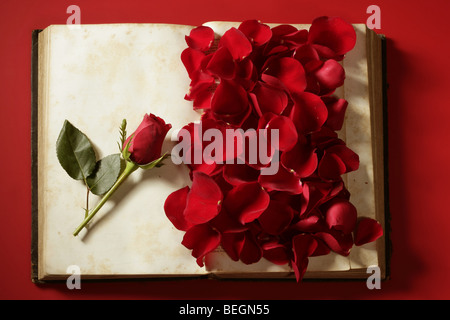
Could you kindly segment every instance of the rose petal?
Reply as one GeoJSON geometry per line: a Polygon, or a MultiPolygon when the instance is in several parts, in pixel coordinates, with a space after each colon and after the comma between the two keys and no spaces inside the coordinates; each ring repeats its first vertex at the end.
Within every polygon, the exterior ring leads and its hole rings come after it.
{"type": "Polygon", "coordinates": [[[187,230],[183,238],[182,243],[185,247],[192,250],[192,254],[197,260],[197,264],[201,267],[205,266],[203,260],[204,256],[218,247],[220,243],[221,239],[221,235],[216,231],[206,224],[200,224],[193,227],[187,230]]]}
{"type": "Polygon", "coordinates": [[[294,58],[301,62],[304,67],[309,62],[313,61],[317,61],[321,60],[317,52],[312,45],[306,44],[301,46],[295,51],[294,58]]]}
{"type": "Polygon", "coordinates": [[[319,17],[314,20],[309,30],[309,35],[308,42],[311,43],[321,45],[330,49],[334,52],[335,55],[342,55],[354,48],[356,41],[356,34],[353,26],[342,19],[338,17],[319,17]]]}
{"type": "Polygon", "coordinates": [[[233,261],[238,261],[242,251],[244,244],[245,240],[245,236],[243,232],[239,232],[241,233],[227,233],[222,235],[222,239],[221,243],[222,247],[224,250],[233,261]]]}
{"type": "Polygon", "coordinates": [[[267,114],[271,117],[266,119],[269,121],[264,121],[266,120],[265,116],[260,118],[260,122],[258,127],[261,129],[265,129],[269,132],[273,129],[278,130],[279,139],[278,144],[278,149],[281,151],[287,151],[293,148],[297,141],[298,137],[295,125],[294,124],[291,119],[285,116],[280,116],[272,114],[267,114]]]}
{"type": "Polygon", "coordinates": [[[210,226],[211,226],[222,234],[229,233],[236,233],[246,231],[249,227],[245,226],[238,221],[235,216],[229,214],[227,210],[223,206],[219,214],[209,222],[210,226]]]}
{"type": "Polygon", "coordinates": [[[343,99],[339,99],[335,97],[324,97],[323,100],[327,107],[328,111],[328,117],[326,122],[326,126],[333,130],[337,131],[341,130],[345,119],[345,114],[348,104],[347,100],[343,99]]]}
{"type": "Polygon", "coordinates": [[[293,148],[289,150],[282,153],[281,158],[281,162],[285,168],[289,171],[293,170],[298,176],[302,178],[307,177],[314,173],[316,169],[318,164],[318,160],[317,155],[314,148],[310,145],[304,136],[299,136],[297,142],[293,148]]]}
{"type": "Polygon", "coordinates": [[[321,92],[328,92],[333,90],[343,85],[345,78],[345,72],[343,67],[336,60],[330,59],[323,63],[321,67],[313,73],[321,87],[321,92]]]}
{"type": "Polygon", "coordinates": [[[243,263],[248,264],[250,264],[258,262],[262,257],[263,252],[261,247],[257,244],[252,234],[248,231],[246,232],[245,233],[245,240],[240,255],[240,259],[243,263]]]}
{"type": "Polygon", "coordinates": [[[186,42],[190,48],[197,50],[204,51],[208,50],[211,46],[214,40],[214,31],[210,27],[204,26],[200,26],[195,28],[190,31],[190,35],[185,37],[186,42]]]}
{"type": "Polygon", "coordinates": [[[357,226],[355,233],[355,240],[354,238],[355,245],[359,246],[375,241],[383,235],[383,229],[380,223],[374,219],[368,218],[361,218],[357,226]]]}
{"type": "Polygon", "coordinates": [[[320,176],[324,178],[324,179],[335,180],[339,179],[342,174],[353,171],[357,170],[359,166],[359,156],[345,145],[339,144],[326,149],[324,154],[319,164],[319,168],[318,172],[320,176]]]}
{"type": "Polygon", "coordinates": [[[320,239],[333,251],[339,254],[344,256],[348,256],[353,245],[353,241],[352,234],[345,234],[338,231],[331,230],[328,232],[318,232],[313,235],[320,239]]]}
{"type": "Polygon", "coordinates": [[[256,97],[261,115],[265,113],[270,112],[276,114],[281,114],[286,107],[288,103],[288,97],[285,91],[279,89],[269,84],[260,81],[254,86],[253,92],[256,97]]]}
{"type": "Polygon", "coordinates": [[[165,202],[164,207],[165,213],[167,217],[178,230],[186,231],[194,225],[191,222],[186,220],[184,216],[184,211],[186,207],[187,197],[190,189],[187,185],[186,187],[180,189],[170,194],[167,198],[165,202]]]}
{"type": "Polygon", "coordinates": [[[287,204],[281,201],[271,200],[266,210],[259,216],[258,221],[260,224],[263,231],[269,234],[274,235],[278,235],[282,233],[289,225],[292,220],[294,213],[293,209],[287,204]]]}
{"type": "Polygon", "coordinates": [[[229,213],[238,218],[239,222],[243,224],[251,222],[258,218],[264,210],[269,206],[270,198],[266,191],[262,189],[260,185],[256,182],[252,182],[238,185],[228,192],[224,200],[224,205],[229,213]]]}
{"type": "Polygon", "coordinates": [[[324,103],[320,98],[320,97],[312,93],[306,92],[299,94],[293,95],[294,105],[290,114],[290,117],[294,123],[298,131],[305,134],[313,132],[320,130],[320,129],[327,119],[328,113],[327,109],[324,103]]]}
{"type": "Polygon", "coordinates": [[[203,172],[195,171],[193,174],[193,179],[192,186],[187,198],[187,203],[184,215],[187,221],[191,222],[193,224],[201,224],[209,221],[219,214],[222,198],[222,192],[213,179],[203,172]]]}
{"type": "Polygon", "coordinates": [[[196,95],[193,102],[193,109],[195,110],[204,109],[202,110],[210,109],[211,106],[212,92],[208,90],[203,90],[196,95]]]}
{"type": "Polygon", "coordinates": [[[216,118],[232,124],[239,125],[245,120],[251,110],[249,104],[247,93],[242,87],[230,81],[223,80],[217,87],[211,102],[211,108],[216,118]]]}
{"type": "Polygon", "coordinates": [[[234,78],[236,70],[236,65],[231,54],[227,48],[223,47],[217,49],[217,50],[212,56],[207,65],[206,70],[212,74],[217,76],[217,77],[229,80],[234,78]]]}
{"type": "Polygon", "coordinates": [[[296,279],[299,283],[302,279],[306,270],[308,263],[308,257],[311,256],[317,247],[317,242],[311,235],[305,234],[301,234],[295,236],[292,241],[292,247],[294,255],[294,259],[292,262],[292,267],[295,273],[296,279]]]}
{"type": "Polygon", "coordinates": [[[319,210],[315,209],[310,212],[306,217],[302,216],[301,219],[296,222],[292,227],[296,230],[303,232],[313,233],[316,232],[325,231],[327,230],[327,226],[319,210]]]}
{"type": "Polygon", "coordinates": [[[345,173],[346,169],[345,164],[339,156],[333,153],[327,152],[329,153],[325,153],[320,162],[318,172],[319,176],[325,179],[330,180],[336,180],[340,179],[340,176],[345,173]]]}
{"type": "Polygon", "coordinates": [[[354,205],[348,201],[343,199],[335,198],[327,203],[327,209],[325,213],[325,219],[329,227],[334,229],[339,230],[346,234],[351,233],[354,229],[356,225],[357,211],[354,205]]]}
{"type": "Polygon", "coordinates": [[[262,245],[263,253],[263,257],[269,261],[275,264],[280,265],[285,265],[289,262],[291,258],[289,254],[289,250],[284,245],[277,243],[272,243],[270,244],[264,244],[262,245]]]}
{"type": "Polygon", "coordinates": [[[285,191],[292,194],[300,194],[302,191],[302,183],[300,179],[293,173],[286,170],[283,166],[279,166],[278,172],[273,175],[260,175],[259,181],[262,186],[269,191],[276,190],[281,191],[285,191]]]}
{"type": "Polygon", "coordinates": [[[250,55],[253,49],[251,44],[244,33],[237,29],[233,27],[224,33],[219,42],[219,47],[226,47],[232,55],[233,59],[239,61],[250,55]]]}
{"type": "Polygon", "coordinates": [[[205,57],[205,54],[199,51],[189,48],[187,48],[182,52],[181,57],[182,62],[186,69],[190,78],[192,79],[194,74],[200,69],[201,65],[202,62],[205,57]]]}
{"type": "Polygon", "coordinates": [[[279,79],[286,87],[291,93],[300,93],[304,91],[307,83],[305,73],[303,67],[299,61],[293,58],[289,57],[282,57],[284,58],[274,59],[268,64],[267,68],[264,73],[275,77],[279,79]]]}
{"type": "Polygon", "coordinates": [[[224,179],[231,184],[235,186],[245,183],[252,182],[256,182],[258,179],[260,171],[249,166],[245,164],[241,164],[235,163],[237,164],[225,164],[223,174],[224,179]]]}
{"type": "Polygon", "coordinates": [[[272,32],[270,27],[256,20],[246,20],[240,24],[238,30],[245,34],[250,41],[251,42],[258,46],[262,45],[269,41],[272,36],[272,32]]]}

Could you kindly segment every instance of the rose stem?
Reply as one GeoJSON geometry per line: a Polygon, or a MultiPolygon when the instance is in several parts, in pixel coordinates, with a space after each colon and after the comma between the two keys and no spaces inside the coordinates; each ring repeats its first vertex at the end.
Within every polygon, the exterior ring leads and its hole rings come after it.
{"type": "Polygon", "coordinates": [[[108,192],[104,195],[100,201],[87,217],[83,221],[73,233],[74,236],[77,236],[79,233],[90,221],[112,195],[126,179],[130,174],[136,170],[139,166],[132,162],[127,161],[126,167],[115,183],[108,192]]]}

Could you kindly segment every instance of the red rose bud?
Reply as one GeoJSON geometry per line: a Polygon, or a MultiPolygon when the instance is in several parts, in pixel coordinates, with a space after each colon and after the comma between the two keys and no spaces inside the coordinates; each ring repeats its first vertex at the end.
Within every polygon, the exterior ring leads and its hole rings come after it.
{"type": "Polygon", "coordinates": [[[139,165],[145,165],[161,157],[161,151],[163,142],[168,132],[172,127],[170,124],[166,124],[164,120],[152,114],[148,115],[146,114],[143,120],[134,133],[128,137],[123,146],[124,151],[128,147],[128,158],[133,162],[139,165]]]}

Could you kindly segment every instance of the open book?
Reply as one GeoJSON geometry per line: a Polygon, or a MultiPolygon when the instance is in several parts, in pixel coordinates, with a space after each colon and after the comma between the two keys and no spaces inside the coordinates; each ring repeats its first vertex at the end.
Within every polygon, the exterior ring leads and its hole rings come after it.
{"type": "MultiPolygon", "coordinates": [[[[190,81],[180,58],[181,52],[186,48],[185,37],[195,27],[184,25],[150,24],[69,25],[54,25],[33,34],[32,116],[33,188],[32,279],[36,282],[68,278],[68,267],[75,265],[80,268],[82,278],[218,277],[233,278],[295,278],[289,265],[279,266],[265,260],[249,265],[233,261],[223,251],[217,250],[206,256],[205,267],[200,268],[188,249],[181,244],[184,233],[174,228],[164,213],[163,205],[168,195],[190,183],[187,167],[166,161],[164,166],[155,170],[136,172],[106,204],[89,225],[77,238],[71,234],[84,217],[85,186],[73,182],[59,165],[55,149],[55,144],[65,118],[87,135],[100,153],[98,157],[117,152],[118,130],[123,118],[127,119],[129,128],[137,128],[145,113],[154,113],[173,125],[166,139],[163,151],[170,151],[174,144],[170,139],[172,133],[189,123],[199,119],[200,113],[193,110],[192,103],[184,99],[190,81]]],[[[354,25],[357,36],[356,47],[347,54],[343,62],[346,73],[345,83],[336,94],[349,102],[343,129],[339,132],[340,136],[360,157],[361,165],[357,171],[347,174],[344,179],[353,203],[361,215],[377,219],[384,227],[385,235],[373,243],[353,248],[348,257],[331,253],[325,256],[311,257],[305,278],[367,278],[366,268],[370,266],[380,266],[383,278],[388,275],[386,216],[387,209],[385,165],[384,95],[382,39],[364,25],[354,25]]],[[[211,22],[206,24],[219,34],[238,24],[229,22],[211,22]]],[[[92,207],[99,200],[91,196],[92,207]]],[[[299,28],[308,25],[294,25],[299,28]]]]}

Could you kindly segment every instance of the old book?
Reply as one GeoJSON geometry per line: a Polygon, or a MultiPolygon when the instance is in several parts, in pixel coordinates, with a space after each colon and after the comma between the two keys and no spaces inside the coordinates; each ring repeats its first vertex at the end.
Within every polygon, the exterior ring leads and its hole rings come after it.
{"type": "MultiPolygon", "coordinates": [[[[172,124],[173,129],[167,136],[163,151],[170,151],[174,144],[170,139],[171,133],[190,122],[198,120],[200,115],[184,97],[189,88],[189,79],[179,56],[186,47],[185,38],[194,27],[185,25],[151,24],[70,25],[54,25],[33,33],[32,112],[32,223],[32,279],[36,282],[66,279],[69,275],[68,266],[79,266],[83,279],[155,278],[168,277],[267,278],[295,279],[291,267],[275,265],[264,260],[250,265],[232,261],[224,252],[218,250],[206,256],[205,267],[200,268],[188,249],[181,245],[183,233],[173,227],[163,211],[164,201],[170,193],[190,183],[187,167],[167,161],[162,168],[133,174],[78,237],[71,234],[83,219],[85,203],[85,187],[69,178],[57,161],[55,144],[63,122],[67,119],[91,138],[99,153],[98,157],[117,152],[118,129],[123,118],[127,119],[129,128],[137,128],[145,113],[154,113],[172,124]]],[[[373,243],[353,248],[348,258],[335,254],[310,258],[305,279],[341,278],[367,278],[366,268],[370,266],[379,266],[384,279],[388,276],[388,206],[387,191],[384,50],[383,38],[361,24],[354,24],[357,36],[356,47],[345,57],[343,64],[346,74],[345,84],[337,94],[349,101],[344,127],[339,134],[349,147],[360,155],[361,163],[360,169],[345,176],[346,185],[351,194],[351,200],[361,215],[378,219],[384,227],[385,235],[373,243]]],[[[206,23],[219,34],[238,23],[224,22],[206,23]]],[[[98,199],[91,197],[90,202],[93,207],[98,199]]]]}

